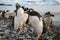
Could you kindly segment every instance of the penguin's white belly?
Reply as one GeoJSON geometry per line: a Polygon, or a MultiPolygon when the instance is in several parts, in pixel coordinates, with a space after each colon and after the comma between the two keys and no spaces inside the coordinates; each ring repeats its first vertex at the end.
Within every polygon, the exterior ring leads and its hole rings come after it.
{"type": "Polygon", "coordinates": [[[14,29],[16,29],[17,30],[19,26],[19,22],[16,16],[14,19],[14,29]]]}
{"type": "Polygon", "coordinates": [[[19,24],[20,26],[25,23],[28,17],[28,14],[25,14],[23,9],[21,7],[19,10],[18,8],[17,14],[17,18],[19,22],[19,24]]]}
{"type": "Polygon", "coordinates": [[[25,23],[28,17],[28,15],[26,14],[22,14],[24,15],[20,15],[18,18],[19,24],[21,25],[25,23]]]}
{"type": "Polygon", "coordinates": [[[28,18],[28,14],[24,14],[24,10],[21,8],[19,8],[17,12],[17,16],[15,18],[15,22],[14,20],[15,24],[14,23],[16,30],[20,25],[21,27],[24,23],[25,25],[25,23],[28,18]]]}
{"type": "Polygon", "coordinates": [[[18,27],[23,25],[23,23],[24,25],[28,17],[28,15],[26,14],[22,15],[18,16],[20,17],[15,17],[15,22],[14,20],[15,24],[15,28],[17,29],[18,27]]]}
{"type": "Polygon", "coordinates": [[[32,26],[35,30],[37,33],[37,34],[41,35],[43,31],[43,21],[38,19],[39,18],[35,16],[31,16],[30,15],[29,20],[32,26]]]}

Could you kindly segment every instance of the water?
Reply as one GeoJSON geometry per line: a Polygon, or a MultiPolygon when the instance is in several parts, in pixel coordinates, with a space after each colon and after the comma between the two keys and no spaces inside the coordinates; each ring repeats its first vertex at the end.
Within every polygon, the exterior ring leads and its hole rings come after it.
{"type": "MultiPolygon", "coordinates": [[[[25,7],[33,8],[33,9],[37,11],[42,15],[43,15],[47,12],[49,11],[56,16],[54,17],[53,18],[53,24],[57,26],[59,26],[60,24],[60,5],[25,5],[25,7]]],[[[14,11],[15,10],[15,6],[0,6],[0,10],[7,10],[14,11]]]]}
{"type": "Polygon", "coordinates": [[[15,10],[15,6],[0,6],[0,10],[8,10],[12,11],[15,10]]]}

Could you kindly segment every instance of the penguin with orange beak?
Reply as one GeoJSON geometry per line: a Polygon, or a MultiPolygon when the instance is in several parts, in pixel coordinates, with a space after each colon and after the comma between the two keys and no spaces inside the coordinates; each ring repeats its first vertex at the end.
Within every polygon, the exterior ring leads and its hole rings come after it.
{"type": "Polygon", "coordinates": [[[34,10],[29,10],[28,14],[29,16],[29,22],[30,24],[36,32],[35,38],[37,39],[35,40],[39,40],[39,39],[43,31],[43,22],[42,17],[39,13],[34,10]]]}
{"type": "Polygon", "coordinates": [[[23,7],[20,7],[17,11],[17,16],[15,16],[14,21],[14,29],[16,30],[23,31],[24,25],[26,22],[28,18],[28,14],[25,12],[23,7]]]}

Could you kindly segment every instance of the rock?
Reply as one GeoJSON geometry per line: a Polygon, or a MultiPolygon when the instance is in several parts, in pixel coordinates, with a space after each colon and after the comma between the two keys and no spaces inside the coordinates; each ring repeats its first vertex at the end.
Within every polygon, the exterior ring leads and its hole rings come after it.
{"type": "MultiPolygon", "coordinates": [[[[36,32],[35,31],[30,25],[27,25],[27,27],[25,27],[23,32],[18,32],[16,29],[15,31],[13,27],[12,26],[12,18],[10,19],[5,20],[1,19],[0,22],[0,39],[3,40],[35,40],[35,36],[34,38],[36,32]]],[[[48,30],[46,33],[42,34],[40,39],[44,40],[48,40],[46,39],[51,40],[60,40],[60,27],[52,27],[52,29],[49,33],[48,30]],[[48,34],[48,38],[47,36],[48,34]]]]}

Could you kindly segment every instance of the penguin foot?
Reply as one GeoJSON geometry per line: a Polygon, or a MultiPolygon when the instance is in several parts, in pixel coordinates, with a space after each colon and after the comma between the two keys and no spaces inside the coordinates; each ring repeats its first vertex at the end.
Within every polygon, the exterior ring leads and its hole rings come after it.
{"type": "Polygon", "coordinates": [[[23,32],[22,31],[24,30],[24,25],[22,25],[18,27],[17,31],[23,32]]]}
{"type": "Polygon", "coordinates": [[[40,36],[41,35],[36,34],[35,36],[36,40],[39,40],[40,36]]]}
{"type": "Polygon", "coordinates": [[[27,24],[25,24],[24,23],[23,28],[27,26],[27,24]]]}
{"type": "Polygon", "coordinates": [[[49,27],[46,29],[49,31],[51,31],[51,28],[49,27]]]}

